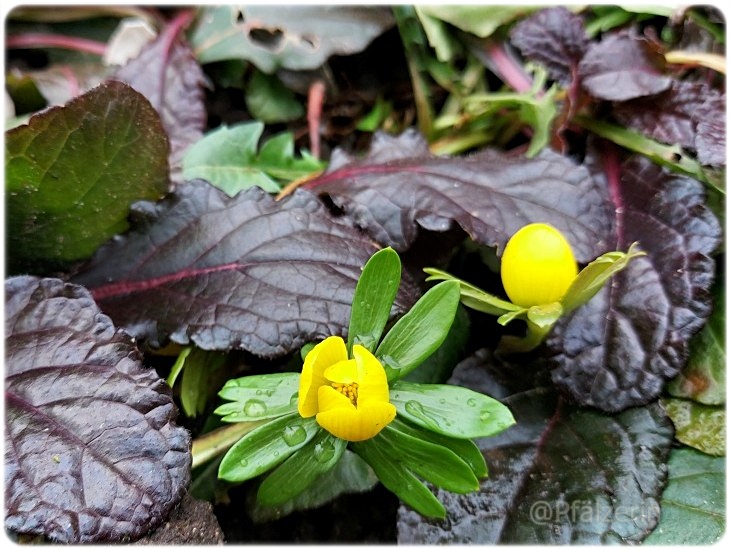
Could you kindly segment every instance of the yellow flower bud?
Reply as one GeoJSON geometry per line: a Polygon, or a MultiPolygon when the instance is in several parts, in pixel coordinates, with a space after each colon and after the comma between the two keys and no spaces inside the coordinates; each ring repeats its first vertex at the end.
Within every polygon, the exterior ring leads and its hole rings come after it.
{"type": "Polygon", "coordinates": [[[560,301],[578,274],[578,267],[569,243],[557,229],[544,223],[534,223],[525,226],[513,235],[507,244],[501,260],[501,276],[504,288],[508,296],[513,303],[522,307],[530,307],[560,301]]]}

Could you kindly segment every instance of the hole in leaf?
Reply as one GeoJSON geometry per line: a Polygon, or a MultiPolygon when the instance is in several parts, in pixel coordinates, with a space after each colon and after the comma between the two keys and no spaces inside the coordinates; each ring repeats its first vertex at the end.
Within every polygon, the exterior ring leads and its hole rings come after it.
{"type": "Polygon", "coordinates": [[[249,38],[258,45],[273,50],[278,49],[281,45],[284,38],[284,34],[282,30],[277,28],[273,29],[261,28],[256,28],[249,31],[249,38]]]}

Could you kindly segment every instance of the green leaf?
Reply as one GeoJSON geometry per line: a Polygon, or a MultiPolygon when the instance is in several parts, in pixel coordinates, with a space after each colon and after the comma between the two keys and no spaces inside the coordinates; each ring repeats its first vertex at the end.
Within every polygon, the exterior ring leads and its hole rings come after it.
{"type": "Polygon", "coordinates": [[[465,494],[479,489],[479,482],[471,467],[449,448],[427,441],[418,438],[399,430],[400,423],[392,422],[379,435],[377,442],[386,451],[393,461],[402,463],[406,468],[421,478],[439,487],[455,493],[465,494]]]}
{"type": "Polygon", "coordinates": [[[420,14],[428,15],[447,22],[464,31],[483,37],[491,36],[499,27],[528,14],[538,8],[534,6],[520,5],[446,5],[430,4],[419,7],[420,14]]]}
{"type": "Polygon", "coordinates": [[[266,477],[260,486],[257,495],[257,502],[265,506],[278,506],[297,496],[314,482],[323,474],[332,469],[341,458],[347,445],[346,441],[335,437],[324,430],[320,430],[318,434],[304,447],[292,455],[282,464],[266,477]]]}
{"type": "Polygon", "coordinates": [[[390,400],[396,408],[399,415],[431,431],[451,437],[469,439],[496,435],[515,423],[513,416],[507,407],[498,401],[486,395],[458,386],[435,384],[415,384],[401,380],[392,385],[390,400]]]}
{"type": "Polygon", "coordinates": [[[608,279],[625,268],[631,259],[641,256],[645,256],[645,252],[637,250],[637,243],[633,243],[626,253],[618,251],[609,252],[600,256],[581,270],[561,301],[564,311],[564,316],[587,302],[600,290],[608,279]]]}
{"type": "Polygon", "coordinates": [[[287,372],[243,377],[227,381],[218,394],[221,398],[233,402],[223,404],[216,409],[214,413],[221,416],[224,422],[233,422],[252,421],[276,417],[296,411],[299,388],[299,382],[300,374],[287,372]]]}
{"type": "Polygon", "coordinates": [[[248,110],[254,119],[267,123],[278,123],[291,121],[299,118],[304,115],[304,108],[301,102],[297,100],[293,92],[282,83],[276,75],[268,75],[260,71],[256,70],[249,81],[246,89],[245,100],[248,110]]]}
{"type": "Polygon", "coordinates": [[[257,154],[257,147],[265,126],[260,122],[249,122],[230,127],[223,125],[210,132],[188,149],[183,159],[183,175],[186,180],[197,179],[204,179],[231,196],[251,187],[258,186],[271,194],[280,191],[279,181],[290,181],[321,170],[322,164],[311,156],[295,157],[293,137],[290,133],[281,134],[272,138],[262,145],[261,149],[257,154]]]}
{"type": "Polygon", "coordinates": [[[314,418],[305,419],[294,413],[273,420],[259,427],[247,434],[231,447],[222,460],[219,469],[219,478],[232,482],[242,482],[257,476],[269,470],[282,462],[299,449],[308,443],[320,430],[314,418]]]}
{"type": "Polygon", "coordinates": [[[186,359],[191,352],[194,347],[186,347],[182,349],[173,365],[166,381],[168,385],[172,388],[177,380],[178,377],[184,368],[186,359]]]}
{"type": "Polygon", "coordinates": [[[537,305],[529,308],[526,315],[527,319],[538,327],[544,329],[555,324],[564,312],[561,304],[556,302],[556,303],[537,305]]]}
{"type": "Polygon", "coordinates": [[[373,254],[364,267],[357,284],[354,296],[348,332],[347,348],[349,353],[354,343],[361,344],[371,352],[375,350],[384,329],[389,319],[394,299],[398,290],[401,278],[401,263],[398,255],[392,248],[385,248],[373,254]]]}
{"type": "Polygon", "coordinates": [[[439,434],[422,427],[397,418],[393,422],[394,426],[401,432],[421,440],[429,442],[447,448],[457,455],[460,459],[469,465],[475,476],[479,479],[486,477],[488,475],[488,471],[484,456],[475,443],[469,439],[460,439],[439,434]]]}
{"type": "Polygon", "coordinates": [[[257,428],[269,422],[269,419],[252,422],[241,422],[233,424],[229,424],[205,433],[198,437],[192,442],[191,451],[192,459],[191,468],[195,469],[199,466],[217,457],[223,458],[219,455],[221,455],[239,441],[243,436],[257,428]]]}
{"type": "Polygon", "coordinates": [[[186,416],[193,417],[204,412],[209,399],[215,394],[217,389],[223,381],[222,377],[226,376],[225,367],[228,357],[225,353],[209,351],[198,348],[194,348],[185,360],[180,391],[181,404],[186,416]]]}
{"type": "Polygon", "coordinates": [[[453,324],[446,338],[440,347],[417,368],[413,370],[404,377],[406,381],[417,383],[443,383],[449,378],[458,362],[462,359],[470,334],[470,318],[465,307],[458,307],[453,324]]]}
{"type": "Polygon", "coordinates": [[[725,422],[726,417],[725,407],[709,406],[682,399],[663,399],[662,404],[675,426],[675,437],[678,441],[710,455],[725,456],[726,439],[725,422]]]}
{"type": "Polygon", "coordinates": [[[6,132],[6,167],[7,265],[10,272],[46,272],[66,266],[71,262],[88,258],[107,240],[129,228],[128,217],[132,203],[142,200],[158,200],[168,189],[168,140],[157,113],[144,96],[121,82],[109,82],[76,98],[64,106],[50,108],[32,117],[28,124],[6,132]]]}
{"type": "Polygon", "coordinates": [[[690,398],[706,405],[720,405],[725,403],[726,397],[725,377],[726,369],[725,337],[726,333],[725,290],[725,282],[723,278],[719,278],[712,289],[714,310],[705,326],[690,342],[690,356],[687,364],[679,376],[669,383],[667,388],[670,394],[676,397],[690,398]]]}
{"type": "Polygon", "coordinates": [[[443,271],[432,268],[425,268],[424,270],[429,276],[425,281],[457,281],[460,286],[461,301],[466,307],[492,315],[501,316],[507,313],[521,314],[527,310],[508,301],[501,299],[478,288],[443,271]]]}
{"type": "Polygon", "coordinates": [[[446,514],[444,507],[429,489],[410,471],[400,462],[392,460],[392,456],[378,443],[382,432],[377,437],[365,441],[353,444],[352,449],[368,463],[384,486],[399,497],[403,502],[420,514],[426,517],[443,519],[446,514]]]}
{"type": "Polygon", "coordinates": [[[460,287],[456,281],[444,281],[431,289],[419,299],[415,305],[392,327],[377,349],[375,354],[381,361],[386,371],[389,381],[402,377],[425,361],[443,342],[451,328],[460,298],[460,287]]]}
{"type": "Polygon", "coordinates": [[[687,448],[672,450],[668,463],[668,483],[663,493],[661,502],[662,516],[657,528],[644,540],[644,544],[661,545],[710,545],[720,540],[725,531],[725,511],[726,492],[725,459],[706,455],[687,448]]]}
{"type": "Polygon", "coordinates": [[[279,519],[296,510],[305,510],[317,508],[333,500],[342,494],[362,493],[372,490],[379,480],[366,462],[356,454],[346,449],[341,458],[333,468],[318,478],[316,483],[311,484],[303,491],[288,501],[276,506],[263,506],[254,499],[247,511],[252,520],[257,523],[279,519]]]}

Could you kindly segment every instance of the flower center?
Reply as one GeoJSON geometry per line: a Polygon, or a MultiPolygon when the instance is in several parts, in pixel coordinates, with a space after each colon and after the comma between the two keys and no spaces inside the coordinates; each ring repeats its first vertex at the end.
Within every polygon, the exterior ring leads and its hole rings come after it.
{"type": "Polygon", "coordinates": [[[346,383],[342,383],[334,382],[330,385],[336,390],[350,399],[351,403],[355,406],[357,404],[358,390],[358,382],[346,383]]]}

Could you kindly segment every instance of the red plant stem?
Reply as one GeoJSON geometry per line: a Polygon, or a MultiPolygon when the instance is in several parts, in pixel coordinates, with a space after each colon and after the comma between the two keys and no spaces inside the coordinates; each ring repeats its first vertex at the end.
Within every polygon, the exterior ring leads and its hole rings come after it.
{"type": "Polygon", "coordinates": [[[308,93],[307,114],[307,118],[309,133],[311,153],[316,159],[320,159],[320,124],[326,88],[323,81],[317,79],[310,87],[308,93]]]}
{"type": "Polygon", "coordinates": [[[97,41],[76,37],[46,33],[26,33],[6,37],[6,48],[10,49],[35,48],[44,48],[53,47],[88,53],[95,55],[103,56],[106,50],[106,44],[97,41]]]}
{"type": "Polygon", "coordinates": [[[608,142],[604,142],[603,147],[602,163],[607,180],[607,184],[611,199],[615,206],[615,211],[617,242],[617,248],[624,246],[624,235],[623,226],[625,210],[624,203],[620,188],[621,168],[619,158],[615,147],[608,142]]]}
{"type": "Polygon", "coordinates": [[[503,81],[519,93],[525,93],[531,90],[532,86],[532,81],[522,68],[513,61],[505,50],[503,43],[492,42],[487,45],[487,52],[498,74],[503,81]]]}

